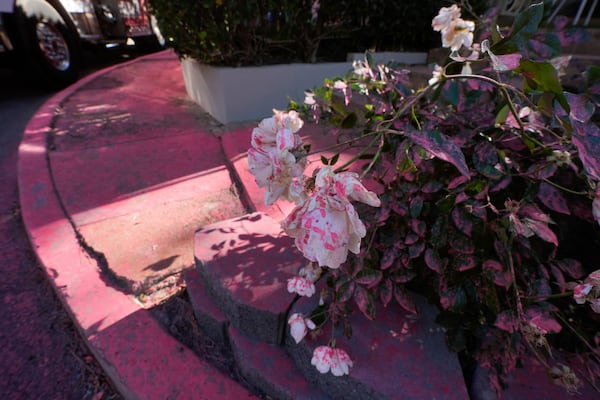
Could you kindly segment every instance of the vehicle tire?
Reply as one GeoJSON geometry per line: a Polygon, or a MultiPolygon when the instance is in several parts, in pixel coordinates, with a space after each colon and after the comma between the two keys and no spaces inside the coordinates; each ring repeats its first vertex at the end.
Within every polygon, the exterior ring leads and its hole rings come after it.
{"type": "Polygon", "coordinates": [[[76,81],[79,75],[81,67],[81,51],[78,34],[66,13],[61,7],[44,0],[29,0],[17,5],[17,19],[20,32],[20,43],[18,50],[28,72],[34,75],[31,77],[52,88],[62,88],[76,81]]]}

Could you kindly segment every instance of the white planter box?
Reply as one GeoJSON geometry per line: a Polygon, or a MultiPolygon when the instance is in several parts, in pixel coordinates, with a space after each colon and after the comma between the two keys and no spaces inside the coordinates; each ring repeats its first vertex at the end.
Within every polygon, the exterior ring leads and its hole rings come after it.
{"type": "Polygon", "coordinates": [[[288,64],[251,67],[216,67],[198,63],[192,59],[185,58],[181,62],[185,85],[188,96],[221,123],[225,124],[244,121],[261,119],[272,115],[272,109],[286,109],[289,98],[299,102],[304,100],[306,90],[322,85],[325,78],[329,78],[345,75],[352,67],[351,63],[295,64],[288,64]]]}
{"type": "MultiPolygon", "coordinates": [[[[426,64],[428,53],[422,52],[377,52],[372,54],[374,64],[393,62],[400,64],[413,65],[426,64]]],[[[361,60],[365,57],[364,53],[348,53],[347,60],[351,62],[355,60],[361,60]]]]}
{"type": "MultiPolygon", "coordinates": [[[[241,67],[217,67],[199,63],[187,57],[181,61],[183,76],[188,96],[221,123],[226,124],[251,120],[256,120],[271,116],[273,109],[285,109],[290,99],[300,102],[304,101],[304,92],[317,86],[321,86],[325,78],[332,78],[344,75],[352,69],[352,60],[365,58],[363,53],[349,53],[347,62],[333,63],[304,64],[300,63],[263,66],[241,67]]],[[[373,58],[376,63],[393,61],[404,64],[426,64],[427,53],[405,53],[383,52],[374,54],[373,58]]]]}

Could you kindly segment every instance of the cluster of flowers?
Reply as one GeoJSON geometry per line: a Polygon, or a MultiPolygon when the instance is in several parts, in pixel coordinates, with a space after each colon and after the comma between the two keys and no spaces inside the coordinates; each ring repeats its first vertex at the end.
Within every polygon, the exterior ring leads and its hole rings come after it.
{"type": "Polygon", "coordinates": [[[573,291],[573,295],[574,299],[577,304],[584,304],[587,302],[595,313],[600,313],[600,270],[597,270],[588,275],[588,276],[583,282],[574,286],[573,291]]]}
{"type": "MultiPolygon", "coordinates": [[[[298,132],[304,124],[296,111],[285,112],[274,110],[274,116],[263,120],[252,132],[251,147],[248,151],[249,168],[259,187],[265,188],[265,204],[271,204],[280,198],[295,202],[296,206],[282,224],[284,231],[295,240],[295,245],[311,263],[299,271],[299,275],[288,280],[287,290],[291,293],[308,297],[316,293],[315,282],[319,279],[323,268],[337,269],[347,258],[349,251],[357,255],[360,250],[361,240],[366,234],[366,228],[351,202],[358,201],[376,207],[380,206],[380,201],[376,194],[366,189],[360,181],[358,174],[351,172],[337,172],[332,166],[324,166],[317,170],[314,179],[303,176],[307,164],[306,151],[298,132]]],[[[312,363],[322,374],[330,371],[335,375],[347,374],[352,363],[346,352],[333,346],[321,346],[315,349],[312,363]]],[[[293,314],[288,321],[293,338],[299,343],[310,329],[315,329],[315,323],[298,314],[293,314]]]]}
{"type": "Polygon", "coordinates": [[[463,20],[461,17],[461,12],[459,7],[455,3],[450,7],[442,7],[437,16],[433,19],[432,24],[433,30],[441,33],[442,37],[442,47],[449,48],[453,51],[457,51],[460,50],[462,46],[469,47],[473,44],[473,32],[475,29],[475,24],[473,21],[463,20]]]}
{"type": "MultiPolygon", "coordinates": [[[[475,28],[475,22],[461,19],[461,9],[455,4],[450,7],[445,7],[441,8],[438,15],[433,19],[432,24],[433,30],[441,33],[442,39],[442,46],[451,50],[450,58],[455,61],[464,62],[461,74],[472,75],[471,61],[479,60],[482,55],[487,54],[494,70],[499,71],[505,71],[512,70],[518,67],[521,55],[517,53],[502,55],[495,55],[490,48],[489,40],[484,40],[480,43],[473,43],[473,32],[475,28]],[[460,50],[464,48],[470,50],[470,54],[465,56],[460,55],[460,50]]],[[[442,76],[443,68],[437,65],[435,65],[433,76],[429,83],[431,85],[437,83],[442,76]]]]}

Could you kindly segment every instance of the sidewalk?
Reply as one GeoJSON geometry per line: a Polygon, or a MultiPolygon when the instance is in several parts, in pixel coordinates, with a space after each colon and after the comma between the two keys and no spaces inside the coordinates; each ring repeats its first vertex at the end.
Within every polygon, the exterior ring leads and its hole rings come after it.
{"type": "Polygon", "coordinates": [[[186,98],[178,60],[169,50],[97,72],[56,95],[40,108],[26,127],[19,151],[19,189],[24,222],[34,250],[59,296],[91,350],[119,391],[127,398],[199,398],[214,399],[249,398],[251,394],[165,332],[147,308],[178,290],[182,284],[180,271],[193,265],[192,233],[205,224],[247,213],[230,175],[219,135],[221,128],[186,98]]]}

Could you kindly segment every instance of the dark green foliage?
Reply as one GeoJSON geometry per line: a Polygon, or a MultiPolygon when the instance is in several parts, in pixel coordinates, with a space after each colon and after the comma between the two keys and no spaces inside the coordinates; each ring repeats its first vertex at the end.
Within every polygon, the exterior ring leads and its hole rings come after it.
{"type": "Polygon", "coordinates": [[[368,49],[382,51],[418,50],[425,51],[439,44],[430,28],[432,18],[445,2],[438,0],[422,0],[417,7],[413,2],[367,1],[350,0],[332,1],[321,1],[315,19],[312,10],[313,0],[250,0],[246,1],[224,0],[151,0],[150,4],[163,34],[180,57],[188,56],[205,63],[230,66],[255,65],[295,62],[344,61],[348,52],[363,52],[368,49]]]}

